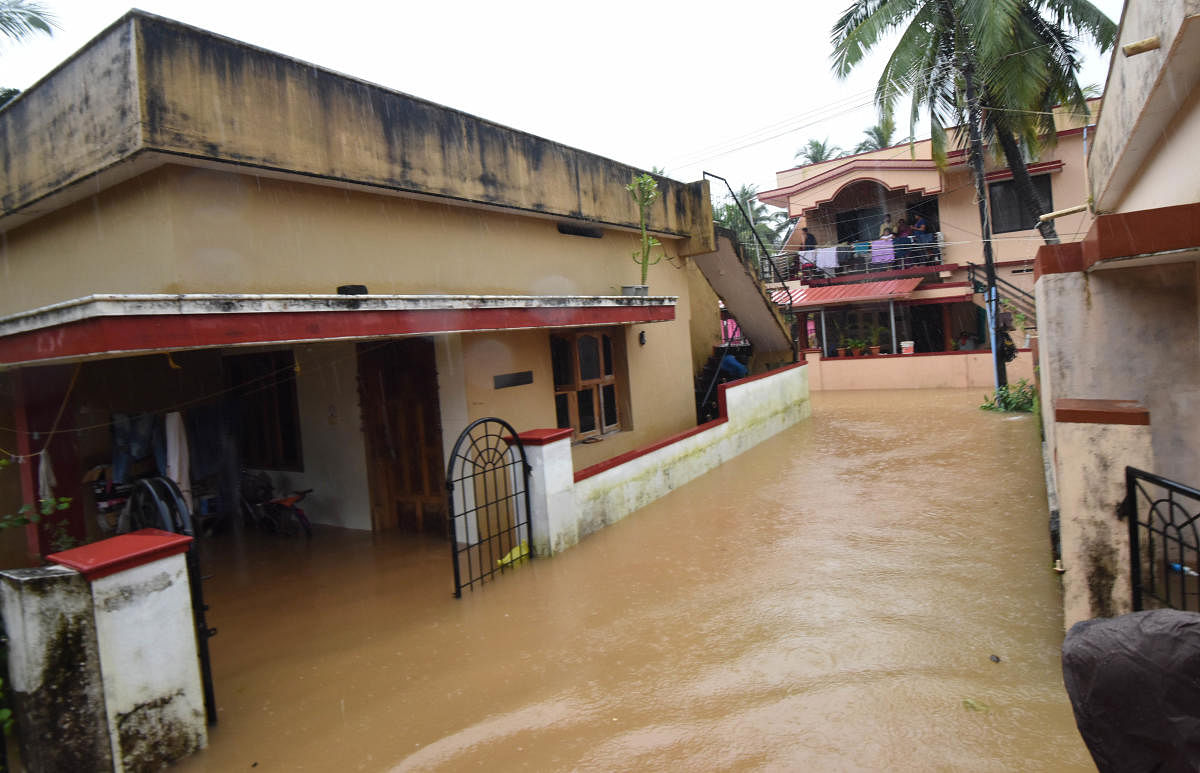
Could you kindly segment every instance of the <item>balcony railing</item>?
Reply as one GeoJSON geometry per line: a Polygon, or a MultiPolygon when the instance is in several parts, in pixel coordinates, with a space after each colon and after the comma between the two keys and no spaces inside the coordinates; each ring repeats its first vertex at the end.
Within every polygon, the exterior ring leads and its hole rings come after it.
{"type": "Polygon", "coordinates": [[[804,282],[858,276],[925,266],[943,265],[942,234],[933,234],[927,241],[918,242],[908,237],[821,247],[807,251],[781,253],[770,257],[762,266],[763,281],[796,280],[804,282]]]}

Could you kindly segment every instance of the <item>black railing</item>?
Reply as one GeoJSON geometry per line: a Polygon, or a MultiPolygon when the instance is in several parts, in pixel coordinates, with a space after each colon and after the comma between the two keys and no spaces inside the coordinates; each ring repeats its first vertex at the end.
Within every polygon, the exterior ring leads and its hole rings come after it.
{"type": "Polygon", "coordinates": [[[446,480],[450,513],[449,534],[451,545],[456,597],[461,597],[463,588],[471,588],[521,564],[531,555],[531,515],[528,491],[531,470],[518,434],[509,423],[497,418],[483,418],[471,423],[459,437],[450,456],[446,480]]]}
{"type": "Polygon", "coordinates": [[[1121,514],[1128,520],[1133,610],[1140,611],[1150,605],[1200,612],[1200,528],[1196,525],[1200,519],[1200,490],[1132,467],[1126,467],[1126,495],[1121,514]]]}
{"type": "Polygon", "coordinates": [[[837,265],[818,265],[813,251],[779,253],[767,259],[771,270],[764,267],[763,274],[764,281],[770,281],[770,277],[781,277],[786,280],[798,280],[805,283],[830,279],[853,278],[866,278],[872,274],[922,267],[943,265],[941,247],[937,241],[922,243],[894,243],[892,250],[893,259],[887,260],[873,260],[869,249],[846,245],[821,249],[837,249],[837,265]]]}
{"type": "MultiPolygon", "coordinates": [[[[1021,314],[1026,317],[1028,323],[1024,327],[1031,328],[1036,326],[1036,299],[1032,294],[997,275],[996,283],[1001,306],[1021,314]]],[[[972,283],[975,293],[984,293],[986,289],[984,267],[973,263],[967,262],[968,280],[972,283]]]]}

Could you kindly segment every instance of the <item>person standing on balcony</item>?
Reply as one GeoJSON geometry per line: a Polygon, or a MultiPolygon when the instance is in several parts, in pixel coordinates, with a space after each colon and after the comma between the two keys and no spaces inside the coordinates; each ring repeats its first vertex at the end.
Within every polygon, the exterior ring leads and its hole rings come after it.
{"type": "Polygon", "coordinates": [[[932,243],[933,239],[928,224],[922,213],[917,212],[912,227],[913,243],[920,246],[921,256],[924,257],[929,255],[929,250],[927,246],[932,243]]]}
{"type": "Polygon", "coordinates": [[[880,227],[879,238],[884,238],[892,235],[894,230],[890,213],[885,215],[885,218],[880,227]]]}
{"type": "Polygon", "coordinates": [[[808,231],[807,227],[802,227],[803,245],[804,251],[815,250],[817,246],[817,241],[815,236],[808,231]]]}

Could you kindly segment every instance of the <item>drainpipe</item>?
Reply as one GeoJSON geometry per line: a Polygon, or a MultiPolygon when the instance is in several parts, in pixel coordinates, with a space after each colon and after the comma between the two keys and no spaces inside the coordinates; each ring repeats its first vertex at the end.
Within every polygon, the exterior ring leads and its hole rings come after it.
{"type": "Polygon", "coordinates": [[[821,307],[821,330],[822,352],[823,356],[828,357],[829,355],[829,350],[826,333],[826,324],[825,309],[821,307]]]}
{"type": "Polygon", "coordinates": [[[894,300],[889,299],[889,308],[891,332],[892,352],[893,354],[897,354],[897,343],[895,317],[894,300]]]}

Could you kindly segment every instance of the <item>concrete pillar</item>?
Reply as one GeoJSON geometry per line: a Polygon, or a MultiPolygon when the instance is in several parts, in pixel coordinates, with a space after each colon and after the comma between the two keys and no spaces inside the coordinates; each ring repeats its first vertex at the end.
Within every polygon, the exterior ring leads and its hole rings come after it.
{"type": "Polygon", "coordinates": [[[1125,494],[1125,466],[1154,470],[1149,412],[1134,401],[1059,399],[1054,402],[1055,468],[1059,507],[1062,551],[1065,629],[1077,622],[1096,617],[1111,617],[1132,611],[1128,524],[1119,517],[1125,494]]]}
{"type": "Polygon", "coordinates": [[[113,767],[90,588],[81,574],[64,566],[0,571],[0,608],[8,639],[8,667],[10,684],[4,685],[20,727],[21,758],[27,771],[112,771],[113,767]]]}
{"type": "Polygon", "coordinates": [[[549,556],[577,543],[579,539],[574,497],[574,477],[571,444],[572,429],[541,429],[519,433],[531,471],[528,495],[530,504],[532,540],[531,550],[536,557],[549,556]]]}
{"type": "Polygon", "coordinates": [[[57,771],[156,770],[207,745],[206,723],[190,591],[184,554],[193,539],[153,529],[147,529],[47,556],[61,566],[43,570],[59,589],[52,597],[35,583],[22,582],[18,572],[1,573],[5,620],[22,619],[19,633],[10,629],[10,667],[21,674],[22,692],[41,697],[46,687],[63,681],[57,671],[67,667],[71,681],[79,677],[88,692],[63,701],[50,694],[53,733],[37,726],[38,712],[19,711],[23,745],[53,747],[79,734],[89,746],[77,752],[85,762],[60,763],[57,749],[31,749],[35,757],[47,757],[47,764],[29,770],[57,771]],[[63,654],[63,646],[53,642],[66,642],[70,653],[63,654]]]}

